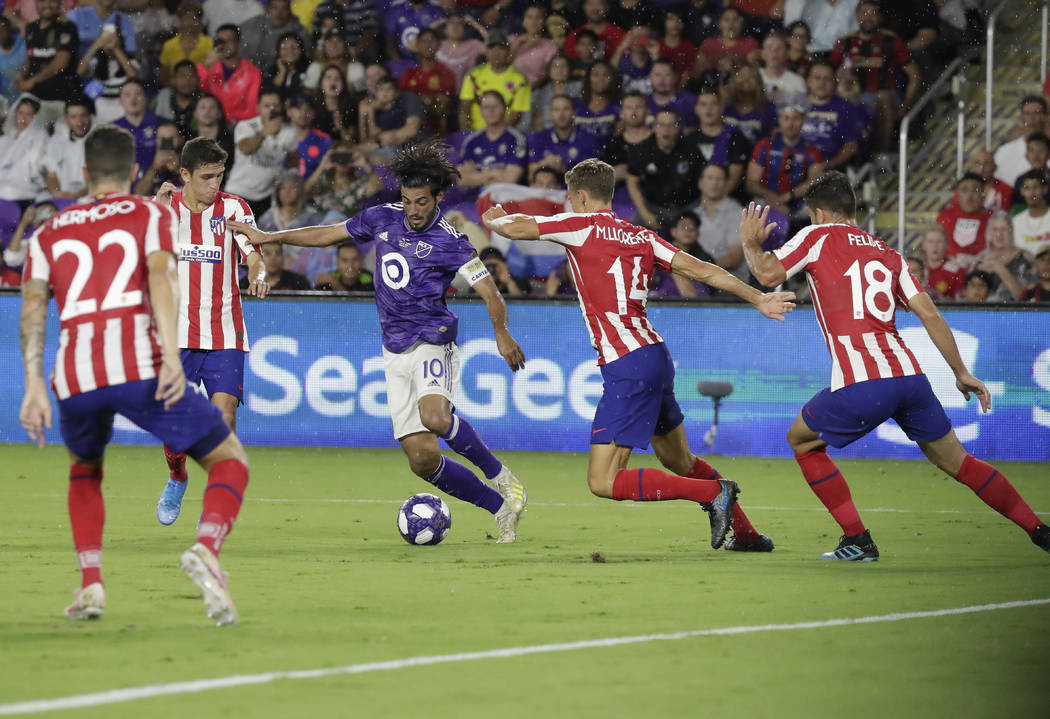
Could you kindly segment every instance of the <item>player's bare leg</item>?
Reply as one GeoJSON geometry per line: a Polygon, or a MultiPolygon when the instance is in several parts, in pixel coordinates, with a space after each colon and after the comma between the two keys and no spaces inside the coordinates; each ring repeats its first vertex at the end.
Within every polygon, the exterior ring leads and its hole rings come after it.
{"type": "Polygon", "coordinates": [[[877,548],[860,518],[847,484],[839,469],[826,453],[827,443],[805,424],[800,412],[789,429],[787,438],[809,487],[825,506],[842,529],[843,535],[837,548],[821,555],[821,559],[855,561],[877,561],[879,556],[877,548]]]}
{"type": "Polygon", "coordinates": [[[418,402],[420,418],[424,426],[443,440],[450,449],[469,460],[481,470],[486,480],[490,482],[518,516],[523,512],[527,503],[527,493],[523,485],[513,474],[488,448],[469,422],[453,413],[451,404],[446,397],[439,395],[424,395],[418,402]]]}
{"type": "MultiPolygon", "coordinates": [[[[173,452],[165,445],[164,450],[167,463],[169,467],[169,478],[157,503],[157,517],[161,524],[170,525],[174,523],[180,514],[182,501],[187,487],[188,475],[186,468],[187,454],[173,452]]],[[[239,402],[236,396],[223,392],[214,392],[211,398],[211,403],[219,408],[225,421],[232,431],[236,432],[236,413],[239,402]]]]}
{"type": "Polygon", "coordinates": [[[975,458],[967,452],[953,431],[949,431],[945,436],[929,442],[918,442],[919,446],[930,461],[943,471],[971,489],[987,505],[1022,528],[1036,545],[1050,553],[1050,529],[1041,521],[1008,480],[995,467],[975,458]]]}
{"type": "Polygon", "coordinates": [[[500,534],[499,543],[511,543],[515,541],[519,514],[512,511],[501,495],[476,476],[469,468],[441,454],[437,435],[432,432],[421,432],[408,435],[399,439],[413,473],[447,494],[487,510],[494,515],[500,534]]]}
{"type": "MultiPolygon", "coordinates": [[[[651,441],[655,453],[662,465],[674,474],[699,479],[717,480],[723,478],[716,468],[691,452],[683,424],[679,424],[676,428],[664,435],[655,435],[651,441]]],[[[738,502],[733,507],[731,523],[733,534],[727,538],[724,545],[725,549],[732,551],[763,552],[773,551],[775,545],[771,539],[757,531],[738,502]]]]}
{"type": "Polygon", "coordinates": [[[738,490],[736,483],[729,480],[704,480],[675,475],[653,468],[626,469],[633,448],[611,443],[591,444],[587,480],[591,492],[597,496],[616,500],[651,501],[661,501],[684,499],[703,504],[711,502],[711,545],[716,549],[722,546],[729,528],[738,490]]]}
{"type": "Polygon", "coordinates": [[[68,491],[68,507],[75,550],[82,577],[81,585],[73,591],[73,603],[65,609],[65,615],[72,619],[94,619],[102,616],[105,609],[105,593],[101,573],[102,539],[105,516],[104,502],[101,488],[103,473],[103,457],[91,458],[82,458],[71,454],[70,481],[68,491]]]}
{"type": "Polygon", "coordinates": [[[235,624],[238,618],[236,607],[227,587],[229,576],[219,565],[218,555],[226,538],[232,530],[241,506],[249,477],[249,463],[243,447],[236,435],[231,432],[213,449],[197,461],[208,474],[208,482],[204,493],[202,514],[197,530],[197,542],[181,555],[180,566],[186,574],[201,590],[207,613],[219,626],[235,624]]]}

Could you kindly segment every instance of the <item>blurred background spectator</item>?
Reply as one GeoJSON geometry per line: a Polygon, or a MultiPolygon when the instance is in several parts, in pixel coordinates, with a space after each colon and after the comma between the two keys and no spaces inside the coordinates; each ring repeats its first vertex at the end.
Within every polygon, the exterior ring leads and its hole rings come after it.
{"type": "Polygon", "coordinates": [[[989,220],[987,230],[987,248],[977,256],[974,266],[979,270],[992,275],[994,279],[988,300],[995,302],[1018,301],[1026,289],[1034,284],[1035,280],[1034,264],[1030,256],[1014,245],[1013,227],[1009,215],[1002,211],[997,211],[989,220]]]}
{"type": "Polygon", "coordinates": [[[363,269],[363,255],[356,243],[352,239],[338,245],[336,257],[335,269],[318,276],[315,282],[315,289],[323,291],[374,293],[373,275],[363,269]]]}

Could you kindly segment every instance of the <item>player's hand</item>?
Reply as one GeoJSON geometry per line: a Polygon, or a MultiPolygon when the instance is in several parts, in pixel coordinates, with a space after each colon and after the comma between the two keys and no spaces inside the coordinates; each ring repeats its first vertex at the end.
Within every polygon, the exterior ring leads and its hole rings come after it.
{"type": "Polygon", "coordinates": [[[751,202],[742,212],[739,233],[741,242],[752,247],[761,245],[778,225],[768,222],[770,207],[761,205],[751,202]]]}
{"type": "Polygon", "coordinates": [[[31,439],[37,443],[42,449],[45,445],[44,428],[52,429],[52,410],[45,385],[42,379],[36,378],[27,382],[26,390],[19,414],[19,420],[31,439]]]}
{"type": "Polygon", "coordinates": [[[493,207],[489,208],[481,217],[484,224],[490,231],[498,232],[498,228],[492,225],[492,222],[508,215],[508,214],[499,203],[493,207]]]}
{"type": "Polygon", "coordinates": [[[173,194],[177,188],[172,182],[164,182],[159,189],[154,200],[163,205],[170,205],[173,194]]]}
{"type": "Polygon", "coordinates": [[[497,347],[500,354],[506,361],[512,370],[516,371],[523,368],[525,363],[525,356],[518,342],[511,336],[509,332],[504,331],[496,334],[497,347]]]}
{"type": "Polygon", "coordinates": [[[158,383],[155,395],[156,401],[163,401],[165,409],[169,409],[182,399],[186,390],[186,379],[183,367],[178,357],[165,355],[158,376],[158,383]]]}
{"type": "Polygon", "coordinates": [[[956,386],[968,402],[972,393],[976,395],[981,407],[981,412],[987,413],[991,407],[991,396],[985,384],[967,372],[964,372],[957,376],[956,386]]]}
{"type": "Polygon", "coordinates": [[[764,293],[754,305],[765,317],[785,322],[784,314],[791,312],[795,308],[795,304],[791,300],[795,299],[795,292],[774,292],[770,293],[764,293]]]}
{"type": "Polygon", "coordinates": [[[270,289],[270,284],[265,280],[265,275],[262,275],[249,283],[247,291],[249,295],[254,296],[260,299],[265,298],[270,289]]]}
{"type": "Polygon", "coordinates": [[[251,244],[256,245],[263,244],[274,241],[269,235],[269,233],[259,230],[254,224],[248,224],[232,219],[227,219],[227,224],[228,228],[247,237],[251,244]]]}

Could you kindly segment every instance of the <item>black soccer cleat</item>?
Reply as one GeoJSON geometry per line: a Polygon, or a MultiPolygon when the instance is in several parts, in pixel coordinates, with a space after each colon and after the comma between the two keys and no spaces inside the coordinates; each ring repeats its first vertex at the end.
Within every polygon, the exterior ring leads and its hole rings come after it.
{"type": "Polygon", "coordinates": [[[1034,544],[1041,548],[1045,551],[1050,552],[1050,527],[1044,524],[1041,524],[1036,526],[1032,533],[1031,537],[1034,544]]]}
{"type": "Polygon", "coordinates": [[[711,547],[717,549],[722,546],[731,527],[732,511],[740,491],[738,486],[733,480],[719,479],[722,490],[712,501],[700,504],[709,515],[711,530],[711,547]]]}
{"type": "Polygon", "coordinates": [[[772,552],[774,549],[774,543],[770,538],[765,535],[760,534],[757,538],[746,543],[738,540],[735,535],[726,538],[723,547],[726,551],[753,552],[772,552]]]}
{"type": "Polygon", "coordinates": [[[879,550],[871,538],[869,530],[865,530],[862,534],[850,536],[842,536],[837,548],[831,552],[821,554],[819,558],[825,560],[857,561],[866,562],[879,561],[879,550]]]}

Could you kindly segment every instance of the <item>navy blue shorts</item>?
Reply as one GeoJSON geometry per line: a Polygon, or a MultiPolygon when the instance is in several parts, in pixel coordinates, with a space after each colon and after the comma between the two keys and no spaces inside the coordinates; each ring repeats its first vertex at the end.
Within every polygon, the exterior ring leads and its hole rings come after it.
{"type": "Polygon", "coordinates": [[[598,404],[592,425],[591,444],[606,444],[614,442],[621,446],[644,449],[648,446],[652,437],[665,435],[680,425],[684,418],[674,395],[674,383],[675,369],[669,352],[663,343],[643,347],[600,367],[604,382],[603,394],[598,404]]]}
{"type": "Polygon", "coordinates": [[[244,351],[236,349],[216,350],[182,349],[180,355],[188,383],[196,386],[202,382],[209,398],[217,392],[229,394],[237,398],[239,405],[243,399],[244,351]]]}
{"type": "Polygon", "coordinates": [[[912,376],[869,380],[846,386],[834,392],[826,388],[813,397],[803,408],[801,415],[806,425],[831,446],[838,448],[844,447],[867,434],[888,419],[893,418],[909,438],[916,442],[932,441],[944,436],[951,430],[951,423],[924,373],[912,376]]]}
{"type": "Polygon", "coordinates": [[[165,410],[162,402],[153,399],[159,381],[155,378],[106,387],[73,396],[59,402],[60,428],[65,444],[75,456],[85,459],[100,458],[112,437],[114,414],[119,413],[162,441],[174,452],[184,452],[195,459],[200,459],[216,448],[230,433],[219,409],[195,389],[188,387],[182,399],[170,409],[165,410]]]}

